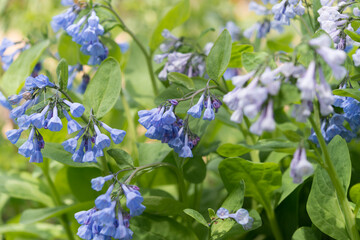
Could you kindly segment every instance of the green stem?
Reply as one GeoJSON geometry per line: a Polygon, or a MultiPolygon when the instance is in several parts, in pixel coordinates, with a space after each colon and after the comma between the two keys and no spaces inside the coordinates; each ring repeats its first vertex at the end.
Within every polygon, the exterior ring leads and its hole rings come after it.
{"type": "Polygon", "coordinates": [[[153,89],[154,95],[157,96],[159,92],[157,87],[156,80],[153,70],[152,59],[152,53],[148,53],[148,52],[144,46],[131,30],[126,26],[124,22],[115,10],[111,7],[106,6],[100,4],[99,6],[104,8],[111,12],[116,18],[120,24],[120,26],[123,30],[125,32],[129,34],[140,49],[144,56],[147,63],[147,65],[148,71],[150,76],[153,89]]]}
{"type": "Polygon", "coordinates": [[[272,232],[273,233],[276,240],[281,240],[283,239],[282,234],[279,227],[275,214],[274,210],[270,207],[265,207],[265,209],[267,216],[269,220],[270,225],[272,232]]]}
{"type": "Polygon", "coordinates": [[[177,177],[179,189],[179,200],[185,202],[186,200],[186,195],[185,184],[183,174],[181,170],[180,172],[180,169],[173,165],[169,163],[163,162],[159,162],[161,163],[155,163],[142,166],[141,167],[137,167],[127,179],[125,182],[125,184],[129,184],[132,179],[134,178],[137,173],[148,168],[163,167],[163,166],[168,167],[173,170],[177,177]]]}
{"type": "MultiPolygon", "coordinates": [[[[346,193],[339,179],[338,175],[332,162],[324,139],[318,124],[316,122],[311,116],[309,119],[318,139],[323,155],[325,163],[325,169],[327,172],[335,189],[339,204],[343,213],[345,219],[346,229],[349,235],[350,239],[355,240],[359,240],[360,238],[359,233],[356,228],[355,217],[348,202],[346,193]]],[[[319,116],[317,113],[315,116],[319,116]]]]}
{"type": "Polygon", "coordinates": [[[138,148],[136,144],[136,130],[135,125],[133,121],[133,117],[131,113],[129,105],[123,92],[121,92],[121,99],[124,107],[126,118],[127,118],[128,126],[129,133],[128,136],[131,143],[132,148],[131,155],[134,160],[134,166],[137,167],[139,166],[139,159],[138,148]]]}
{"type": "MultiPolygon", "coordinates": [[[[59,194],[49,174],[49,168],[48,163],[44,163],[44,167],[43,165],[41,168],[52,193],[52,197],[54,201],[56,206],[61,206],[63,205],[60,198],[59,194]]],[[[69,224],[69,220],[66,214],[62,214],[60,217],[60,221],[63,226],[69,240],[75,240],[69,224]]]]}

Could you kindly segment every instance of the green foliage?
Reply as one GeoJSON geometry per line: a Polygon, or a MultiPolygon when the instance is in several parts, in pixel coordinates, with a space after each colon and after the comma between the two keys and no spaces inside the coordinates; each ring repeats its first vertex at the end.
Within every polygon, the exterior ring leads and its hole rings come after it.
{"type": "Polygon", "coordinates": [[[266,61],[269,55],[265,52],[243,52],[241,56],[242,66],[249,72],[260,66],[260,65],[266,61]]]}
{"type": "Polygon", "coordinates": [[[200,213],[195,210],[191,209],[184,209],[184,212],[191,217],[204,226],[208,228],[209,228],[209,227],[205,219],[200,213]]]}
{"type": "Polygon", "coordinates": [[[216,80],[220,78],[224,73],[230,61],[231,55],[232,42],[231,41],[231,36],[227,30],[225,29],[218,38],[211,49],[211,50],[206,60],[206,69],[208,74],[211,79],[216,80]]]}
{"type": "Polygon", "coordinates": [[[206,165],[201,157],[195,157],[193,158],[188,160],[186,164],[184,165],[183,170],[185,179],[190,182],[195,184],[203,182],[204,178],[205,180],[206,172],[206,165]]]}
{"type": "Polygon", "coordinates": [[[194,83],[192,79],[185,75],[180,73],[174,72],[170,73],[169,72],[168,78],[169,82],[175,83],[183,86],[190,90],[194,90],[194,83]]]}
{"type": "Polygon", "coordinates": [[[78,43],[73,42],[71,37],[65,33],[63,33],[60,37],[58,47],[58,52],[60,57],[66,60],[69,65],[76,65],[80,60],[79,56],[80,50],[80,45],[76,44],[78,43]]]}
{"type": "Polygon", "coordinates": [[[292,238],[292,240],[317,240],[319,239],[314,232],[310,227],[301,227],[295,232],[292,238]]]}
{"type": "MultiPolygon", "coordinates": [[[[336,239],[347,239],[349,238],[345,228],[345,220],[343,216],[333,184],[328,174],[324,168],[317,168],[314,175],[314,178],[307,204],[307,211],[313,223],[323,232],[336,239]]],[[[349,186],[351,173],[351,163],[346,141],[339,136],[336,136],[330,143],[328,146],[331,159],[334,165],[340,181],[346,193],[349,186]]]]}
{"type": "Polygon", "coordinates": [[[107,113],[112,109],[116,102],[119,97],[120,92],[121,88],[121,72],[119,63],[113,58],[108,58],[101,64],[95,75],[89,84],[84,95],[84,104],[88,111],[93,110],[94,115],[99,118],[103,117],[107,113]]]}
{"type": "Polygon", "coordinates": [[[36,44],[23,52],[20,55],[10,66],[8,70],[6,71],[2,77],[0,85],[5,94],[9,95],[18,92],[24,83],[26,78],[30,76],[35,66],[39,60],[42,54],[49,45],[49,40],[45,40],[36,44]]]}
{"type": "Polygon", "coordinates": [[[231,56],[230,61],[228,67],[233,68],[238,68],[242,67],[242,53],[247,52],[253,52],[254,49],[252,45],[246,44],[242,44],[238,42],[234,42],[232,43],[231,56]]]}
{"type": "Polygon", "coordinates": [[[333,94],[335,95],[347,97],[351,97],[359,101],[360,101],[360,94],[358,90],[356,89],[350,88],[346,88],[344,89],[339,89],[333,90],[333,94]]]}
{"type": "Polygon", "coordinates": [[[189,17],[190,15],[190,5],[189,0],[181,0],[178,4],[171,9],[162,19],[158,24],[154,32],[153,33],[149,44],[151,51],[155,51],[160,44],[161,44],[164,39],[162,35],[161,34],[164,29],[166,29],[171,30],[185,22],[189,17]]]}
{"type": "Polygon", "coordinates": [[[60,87],[60,89],[65,90],[67,89],[68,79],[68,65],[65,59],[61,59],[61,60],[58,65],[56,71],[58,80],[60,87]]]}

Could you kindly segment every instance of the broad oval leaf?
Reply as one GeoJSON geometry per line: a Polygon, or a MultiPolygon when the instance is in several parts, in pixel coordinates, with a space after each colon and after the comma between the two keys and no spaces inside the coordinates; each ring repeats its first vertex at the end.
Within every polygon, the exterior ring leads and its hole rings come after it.
{"type": "MultiPolygon", "coordinates": [[[[306,207],[310,218],[315,226],[317,226],[321,231],[335,239],[349,239],[345,226],[345,220],[338,202],[336,192],[331,180],[327,172],[324,168],[318,167],[315,172],[311,189],[306,207]]],[[[350,182],[351,170],[351,164],[350,157],[346,142],[338,135],[329,143],[328,147],[330,156],[340,181],[344,188],[346,193],[350,182]]]]}
{"type": "Polygon", "coordinates": [[[164,39],[162,35],[162,31],[165,29],[171,30],[185,22],[189,17],[190,15],[190,5],[189,0],[182,0],[167,13],[164,18],[160,21],[153,34],[152,35],[149,45],[151,51],[155,51],[164,39]]]}
{"type": "Polygon", "coordinates": [[[19,57],[13,62],[2,78],[1,85],[2,90],[8,95],[15,94],[19,87],[24,83],[26,78],[31,75],[34,68],[43,52],[49,45],[49,39],[38,43],[21,53],[19,57]]]}
{"type": "Polygon", "coordinates": [[[226,143],[222,145],[217,149],[217,153],[225,157],[237,157],[247,153],[251,151],[252,150],[242,145],[227,143],[226,143]]]}
{"type": "Polygon", "coordinates": [[[281,187],[281,172],[278,164],[274,163],[254,163],[241,158],[227,158],[222,161],[219,165],[219,171],[224,184],[227,189],[232,189],[242,180],[244,180],[246,187],[245,196],[251,196],[266,208],[271,209],[271,206],[273,194],[274,191],[281,187]]]}
{"type": "Polygon", "coordinates": [[[205,178],[206,174],[206,165],[202,158],[200,157],[189,158],[188,160],[184,166],[183,169],[185,179],[190,182],[193,183],[197,184],[202,182],[205,178]]]}
{"type": "Polygon", "coordinates": [[[97,118],[101,118],[112,109],[116,102],[119,96],[121,88],[121,72],[119,63],[113,58],[108,58],[101,64],[95,75],[91,80],[88,86],[84,95],[84,104],[88,110],[92,109],[97,118]]]}
{"type": "Polygon", "coordinates": [[[168,80],[173,83],[176,83],[185,87],[190,90],[194,90],[195,88],[193,80],[187,76],[183,74],[176,72],[172,72],[168,74],[168,80]]]}
{"type": "Polygon", "coordinates": [[[188,215],[204,226],[208,228],[209,228],[209,227],[205,219],[198,211],[191,209],[184,209],[183,211],[188,215]]]}
{"type": "Polygon", "coordinates": [[[227,68],[231,57],[232,41],[230,33],[225,29],[218,38],[211,49],[211,50],[206,60],[206,69],[208,74],[211,79],[217,80],[223,75],[227,68]]]}
{"type": "Polygon", "coordinates": [[[109,149],[107,152],[116,162],[119,167],[122,168],[129,167],[133,167],[133,160],[131,156],[125,151],[121,149],[109,149]]]}
{"type": "Polygon", "coordinates": [[[308,227],[302,227],[298,229],[297,229],[293,235],[292,238],[292,240],[317,240],[319,239],[316,235],[312,228],[308,227]]]}
{"type": "Polygon", "coordinates": [[[239,184],[232,190],[225,200],[222,205],[223,208],[225,208],[231,212],[235,212],[243,206],[245,191],[245,183],[242,179],[239,184]]]}

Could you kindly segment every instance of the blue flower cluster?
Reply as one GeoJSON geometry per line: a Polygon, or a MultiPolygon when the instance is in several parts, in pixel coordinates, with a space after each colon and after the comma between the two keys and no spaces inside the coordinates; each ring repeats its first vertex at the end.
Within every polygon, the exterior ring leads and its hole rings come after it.
{"type": "MultiPolygon", "coordinates": [[[[72,158],[74,162],[97,162],[96,157],[104,156],[103,149],[110,146],[111,142],[109,137],[101,132],[97,124],[103,128],[110,133],[111,138],[115,144],[120,144],[127,133],[123,130],[115,129],[110,127],[104,123],[100,121],[96,120],[94,116],[90,116],[89,124],[84,128],[80,128],[78,133],[76,136],[65,141],[62,144],[65,150],[73,154],[72,158]],[[77,148],[78,144],[78,139],[82,138],[79,148],[77,148]],[[92,129],[93,134],[90,133],[92,129]]],[[[70,103],[66,100],[63,100],[68,103],[70,103]]]]}
{"type": "MultiPolygon", "coordinates": [[[[360,102],[353,98],[349,97],[345,97],[335,96],[335,101],[333,105],[343,109],[343,113],[339,114],[337,113],[333,114],[330,118],[322,120],[321,129],[322,134],[326,142],[329,143],[336,135],[340,135],[343,138],[348,142],[357,137],[357,133],[360,128],[360,102]],[[349,129],[344,126],[345,121],[349,124],[349,129]]],[[[309,138],[313,143],[319,144],[318,140],[314,131],[309,138]]]]}
{"type": "Polygon", "coordinates": [[[215,119],[215,113],[217,113],[222,104],[222,102],[215,97],[210,95],[207,96],[206,101],[205,98],[205,94],[206,93],[202,94],[197,103],[190,108],[187,112],[190,115],[195,118],[201,118],[202,113],[204,108],[205,108],[205,110],[203,116],[203,120],[206,120],[211,121],[215,119]]]}
{"type": "MultiPolygon", "coordinates": [[[[69,9],[65,12],[61,14],[54,17],[51,24],[54,31],[57,32],[62,28],[71,36],[73,41],[81,45],[81,51],[86,55],[90,56],[88,63],[90,65],[96,65],[100,64],[103,60],[107,58],[108,54],[108,50],[98,38],[104,34],[104,28],[99,23],[99,19],[96,14],[94,10],[92,10],[90,16],[86,15],[84,16],[75,23],[79,11],[81,10],[79,6],[73,3],[69,9]]],[[[68,1],[63,5],[68,5],[72,1],[68,1]]]]}
{"type": "Polygon", "coordinates": [[[293,19],[296,15],[300,16],[304,14],[305,10],[301,0],[282,0],[279,4],[277,0],[263,0],[263,4],[269,4],[273,5],[271,10],[265,6],[259,4],[254,1],[250,2],[249,9],[253,11],[258,15],[263,16],[267,16],[261,21],[256,23],[248,29],[244,31],[244,36],[249,39],[256,31],[256,38],[264,38],[269,32],[272,28],[282,33],[284,25],[290,25],[290,19],[293,19]],[[268,20],[268,15],[274,15],[274,20],[272,21],[268,20]]]}
{"type": "MultiPolygon", "coordinates": [[[[77,234],[80,238],[88,240],[95,239],[106,239],[111,240],[112,238],[116,239],[125,240],[132,239],[133,232],[129,228],[130,224],[129,221],[131,217],[135,217],[141,215],[145,209],[145,207],[142,203],[144,199],[141,195],[137,186],[133,186],[121,184],[120,193],[115,193],[114,189],[115,185],[113,183],[108,189],[105,194],[100,195],[95,201],[95,207],[87,211],[81,211],[75,214],[75,218],[81,226],[79,228],[77,234]],[[125,194],[126,201],[126,205],[130,212],[130,214],[122,209],[119,198],[121,193],[125,194]]],[[[108,176],[95,178],[91,180],[93,190],[100,191],[103,187],[105,182],[114,179],[115,175],[110,175],[108,176]]]]}
{"type": "Polygon", "coordinates": [[[166,61],[164,66],[158,75],[158,78],[163,81],[167,80],[168,73],[173,72],[183,73],[189,77],[203,76],[205,73],[205,55],[197,53],[196,51],[187,49],[187,50],[184,54],[183,50],[184,46],[183,38],[178,38],[171,34],[169,30],[163,30],[162,35],[165,39],[165,42],[160,45],[160,50],[164,53],[156,55],[155,54],[154,61],[159,64],[166,61]]]}
{"type": "Polygon", "coordinates": [[[224,208],[219,208],[216,213],[219,218],[222,219],[232,218],[233,219],[245,229],[243,230],[250,230],[252,227],[254,220],[249,214],[249,212],[245,209],[241,208],[234,213],[230,214],[228,210],[224,208]]]}
{"type": "Polygon", "coordinates": [[[10,47],[21,43],[23,42],[14,42],[6,38],[4,38],[1,43],[0,46],[0,56],[3,70],[8,70],[8,69],[13,62],[16,55],[25,50],[29,48],[29,45],[27,44],[23,47],[18,48],[14,51],[11,53],[7,55],[5,55],[6,50],[10,47]]]}

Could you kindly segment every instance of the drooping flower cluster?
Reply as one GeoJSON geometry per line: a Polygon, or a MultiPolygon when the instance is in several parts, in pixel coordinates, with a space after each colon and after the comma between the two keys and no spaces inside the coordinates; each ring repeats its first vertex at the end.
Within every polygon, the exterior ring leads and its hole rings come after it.
{"type": "Polygon", "coordinates": [[[174,110],[175,106],[179,103],[175,100],[170,100],[165,104],[156,108],[149,110],[142,110],[138,112],[139,118],[139,123],[144,126],[147,130],[145,136],[151,139],[161,140],[162,143],[166,143],[178,153],[180,157],[193,157],[191,149],[196,146],[200,139],[200,138],[191,132],[188,127],[188,121],[186,120],[184,121],[175,115],[174,110]]]}
{"type": "Polygon", "coordinates": [[[295,183],[302,183],[303,179],[303,177],[313,174],[314,170],[312,164],[307,160],[306,156],[306,152],[305,148],[301,147],[298,147],[293,156],[293,158],[290,165],[290,175],[293,179],[294,184],[295,183]]]}
{"type": "MultiPolygon", "coordinates": [[[[113,189],[117,186],[113,183],[108,189],[105,194],[100,195],[95,201],[95,207],[87,211],[81,211],[75,214],[75,218],[81,226],[79,228],[77,234],[80,238],[88,240],[95,239],[111,239],[111,238],[123,240],[132,239],[133,232],[129,229],[131,218],[141,215],[145,209],[145,205],[142,205],[143,199],[137,186],[134,186],[122,184],[117,191],[113,189]],[[126,212],[122,207],[120,201],[122,194],[126,197],[126,205],[130,212],[131,213],[126,212]]],[[[103,187],[104,183],[115,178],[114,174],[104,177],[99,177],[91,180],[93,190],[100,191],[103,187]]]]}
{"type": "MultiPolygon", "coordinates": [[[[341,50],[350,49],[346,47],[351,47],[355,42],[343,31],[346,29],[352,31],[354,30],[351,25],[350,19],[351,19],[349,15],[343,12],[346,8],[346,2],[341,2],[336,6],[331,6],[333,1],[324,2],[322,7],[318,11],[319,15],[318,20],[322,29],[331,37],[334,43],[336,48],[341,50]]],[[[354,9],[354,15],[358,12],[354,9]]]]}
{"type": "Polygon", "coordinates": [[[300,16],[304,14],[305,10],[301,0],[282,0],[279,4],[277,0],[262,0],[265,5],[269,3],[273,5],[271,10],[265,6],[261,5],[254,1],[251,1],[249,5],[249,9],[253,11],[258,15],[266,17],[261,21],[256,23],[246,30],[244,32],[244,36],[249,39],[255,32],[257,38],[263,38],[269,33],[271,29],[275,29],[282,33],[284,25],[290,25],[290,19],[293,19],[296,15],[300,16]],[[274,15],[274,20],[270,21],[267,17],[271,15],[274,15]]]}
{"type": "Polygon", "coordinates": [[[18,47],[16,50],[9,54],[5,55],[6,50],[10,47],[21,44],[23,42],[14,42],[6,38],[4,38],[1,43],[0,46],[0,56],[3,70],[8,70],[8,69],[13,62],[16,55],[29,48],[29,44],[24,44],[26,45],[22,47],[18,47]]]}
{"type": "Polygon", "coordinates": [[[283,71],[283,67],[279,67],[273,71],[268,67],[265,71],[261,72],[253,71],[244,75],[233,77],[231,82],[235,85],[235,89],[225,95],[223,99],[224,103],[226,103],[229,108],[235,112],[231,115],[231,120],[237,123],[241,123],[244,115],[253,120],[260,112],[260,115],[256,122],[251,126],[250,131],[255,134],[260,135],[265,131],[273,131],[275,128],[275,123],[273,113],[273,96],[277,95],[280,89],[281,82],[279,74],[283,71]]]}
{"type": "Polygon", "coordinates": [[[162,33],[162,36],[165,38],[165,42],[160,45],[160,49],[163,53],[154,56],[154,61],[159,64],[165,61],[165,64],[162,69],[158,74],[158,78],[163,81],[167,80],[168,73],[173,72],[183,73],[189,77],[203,76],[205,73],[205,55],[197,53],[196,51],[192,49],[186,52],[182,52],[186,49],[183,38],[178,38],[171,34],[169,30],[165,29],[162,33]]]}
{"type": "MultiPolygon", "coordinates": [[[[81,45],[81,51],[86,55],[90,56],[88,63],[90,65],[96,65],[101,63],[107,57],[108,53],[108,49],[104,45],[99,38],[101,36],[104,34],[104,28],[99,23],[99,19],[96,14],[94,10],[91,11],[90,16],[86,15],[82,17],[76,22],[75,22],[81,9],[77,4],[73,3],[69,9],[65,12],[61,14],[54,17],[51,24],[54,31],[57,32],[62,28],[71,36],[73,41],[81,45]]],[[[68,5],[73,1],[67,1],[64,5],[68,5]]]]}
{"type": "Polygon", "coordinates": [[[250,230],[252,227],[254,220],[249,214],[249,212],[245,209],[241,208],[234,213],[230,214],[228,210],[224,208],[219,208],[216,213],[219,218],[222,219],[232,218],[233,219],[239,224],[242,225],[243,229],[246,230],[250,230]]]}
{"type": "Polygon", "coordinates": [[[94,117],[96,116],[90,116],[89,124],[84,128],[78,129],[80,130],[76,136],[65,141],[62,144],[65,150],[73,154],[72,158],[74,162],[96,162],[96,158],[99,157],[104,156],[103,149],[110,146],[111,142],[109,137],[100,131],[99,126],[100,126],[110,133],[111,138],[115,144],[120,144],[127,133],[123,130],[115,129],[110,127],[104,123],[98,120],[94,117]],[[81,142],[78,149],[78,141],[81,137],[81,142]]]}

